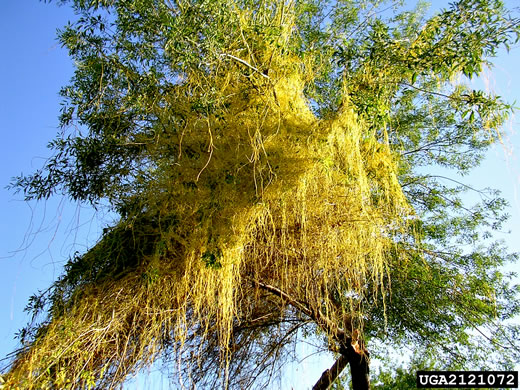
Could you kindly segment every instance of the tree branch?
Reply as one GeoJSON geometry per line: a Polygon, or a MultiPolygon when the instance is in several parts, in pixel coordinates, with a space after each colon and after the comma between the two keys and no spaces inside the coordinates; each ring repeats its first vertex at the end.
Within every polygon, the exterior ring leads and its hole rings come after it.
{"type": "Polygon", "coordinates": [[[313,311],[309,308],[303,303],[293,298],[285,292],[274,286],[263,283],[255,280],[251,280],[253,284],[265,290],[270,292],[275,295],[285,300],[292,306],[303,313],[310,317],[311,319],[316,320],[315,316],[313,315],[313,311]]]}
{"type": "Polygon", "coordinates": [[[348,363],[349,364],[352,378],[352,383],[355,390],[370,390],[369,371],[369,354],[364,347],[363,343],[357,338],[358,331],[354,330],[352,335],[328,319],[319,309],[315,310],[309,307],[304,303],[294,298],[279,288],[265,283],[250,279],[253,284],[281,298],[286,301],[292,306],[306,315],[318,325],[323,331],[337,342],[340,355],[331,368],[326,370],[314,386],[313,390],[327,390],[337,378],[348,363]]]}
{"type": "Polygon", "coordinates": [[[345,355],[341,354],[337,360],[336,360],[331,368],[324,371],[321,376],[317,383],[313,386],[312,390],[327,390],[334,382],[338,378],[340,374],[349,362],[347,357],[345,355]]]}
{"type": "Polygon", "coordinates": [[[268,79],[270,79],[270,77],[266,74],[262,72],[258,69],[244,60],[241,59],[241,58],[231,55],[232,54],[223,53],[222,56],[228,57],[237,61],[248,67],[258,73],[262,76],[268,79]]]}

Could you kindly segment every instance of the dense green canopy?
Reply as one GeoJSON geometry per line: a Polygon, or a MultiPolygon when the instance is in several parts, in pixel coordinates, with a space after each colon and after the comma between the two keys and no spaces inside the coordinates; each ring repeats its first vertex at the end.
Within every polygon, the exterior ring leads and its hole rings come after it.
{"type": "Polygon", "coordinates": [[[28,308],[46,317],[21,331],[22,345],[8,368],[7,384],[24,388],[112,388],[121,385],[129,374],[162,358],[184,386],[248,388],[265,386],[291,355],[284,353],[304,334],[339,356],[335,366],[319,380],[315,388],[326,388],[349,363],[355,388],[366,388],[369,350],[373,359],[404,346],[438,357],[440,368],[480,368],[509,367],[520,360],[515,327],[506,323],[519,312],[517,291],[500,267],[516,257],[489,239],[504,220],[505,203],[493,190],[478,191],[482,201],[474,206],[463,203],[463,193],[472,189],[444,171],[462,175],[480,162],[487,148],[500,138],[500,128],[512,109],[497,96],[469,89],[461,80],[478,75],[501,46],[508,47],[520,37],[519,23],[497,0],[463,0],[427,20],[422,6],[411,12],[398,11],[397,4],[376,1],[188,0],[67,0],[80,17],[58,33],[77,66],[71,84],[63,88],[62,131],[50,145],[53,154],[43,168],[12,182],[30,200],[64,194],[76,201],[107,205],[120,216],[93,248],[70,259],[62,276],[44,293],[33,296],[28,308]]]}

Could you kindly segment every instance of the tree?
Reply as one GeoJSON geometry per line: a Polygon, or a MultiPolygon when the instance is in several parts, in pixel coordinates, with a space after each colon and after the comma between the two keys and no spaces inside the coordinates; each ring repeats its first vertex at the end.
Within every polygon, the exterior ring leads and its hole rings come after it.
{"type": "Polygon", "coordinates": [[[519,312],[516,289],[498,267],[515,257],[498,245],[475,246],[504,220],[504,203],[496,193],[480,191],[483,202],[471,208],[459,198],[468,187],[420,168],[438,165],[464,173],[480,161],[487,147],[499,138],[498,130],[512,108],[498,98],[451,81],[458,75],[476,76],[501,45],[508,47],[520,36],[519,22],[496,0],[463,0],[426,21],[422,12],[378,12],[386,6],[380,1],[334,1],[222,0],[162,1],[68,0],[80,17],[58,34],[77,65],[71,84],[63,88],[62,133],[49,145],[54,152],[42,170],[13,179],[13,187],[23,191],[27,199],[41,199],[60,193],[95,206],[107,205],[121,217],[91,249],[70,259],[62,276],[48,289],[29,300],[34,322],[20,332],[22,345],[8,368],[7,385],[28,388],[115,388],[130,374],[160,358],[177,369],[179,383],[189,386],[246,388],[265,386],[285,362],[285,352],[303,334],[318,340],[338,357],[313,388],[328,389],[348,364],[354,389],[369,388],[369,361],[379,354],[372,347],[426,346],[436,353],[449,355],[446,367],[505,366],[518,361],[517,329],[505,322],[519,312]]]}

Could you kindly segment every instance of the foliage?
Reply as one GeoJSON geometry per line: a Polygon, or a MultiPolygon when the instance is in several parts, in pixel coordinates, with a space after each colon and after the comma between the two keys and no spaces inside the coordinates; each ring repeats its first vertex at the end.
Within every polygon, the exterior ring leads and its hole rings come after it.
{"type": "Polygon", "coordinates": [[[491,344],[503,367],[519,360],[515,329],[503,323],[518,313],[517,292],[498,268],[515,257],[498,245],[476,246],[504,221],[504,202],[493,192],[481,191],[482,203],[466,206],[460,196],[468,187],[424,168],[436,166],[465,173],[480,161],[487,147],[501,137],[498,130],[512,108],[498,97],[469,89],[455,80],[460,74],[473,78],[503,44],[507,47],[520,37],[519,23],[496,0],[462,0],[438,15],[424,21],[422,11],[377,13],[385,5],[378,1],[203,0],[163,1],[70,0],[79,20],[60,31],[59,38],[77,64],[71,84],[63,88],[62,133],[49,145],[54,153],[42,169],[12,182],[29,199],[43,199],[58,193],[95,205],[105,201],[121,216],[117,224],[106,229],[96,246],[70,259],[63,275],[47,291],[32,298],[33,323],[20,333],[23,345],[10,366],[6,383],[27,388],[112,388],[160,357],[178,367],[178,381],[210,388],[264,386],[284,363],[283,354],[302,332],[323,338],[324,347],[340,354],[345,345],[430,345],[436,353],[449,355],[451,366],[471,367],[489,360],[491,344]]]}

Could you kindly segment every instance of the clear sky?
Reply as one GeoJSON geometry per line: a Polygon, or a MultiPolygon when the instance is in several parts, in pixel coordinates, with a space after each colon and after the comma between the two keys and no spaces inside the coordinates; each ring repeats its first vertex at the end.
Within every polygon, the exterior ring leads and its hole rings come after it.
{"type": "MultiPolygon", "coordinates": [[[[94,243],[101,229],[109,220],[107,216],[95,215],[87,208],[69,204],[60,197],[38,204],[23,203],[23,197],[5,189],[11,178],[23,172],[28,173],[40,167],[49,155],[46,145],[58,131],[58,118],[60,106],[59,90],[72,76],[73,66],[66,52],[56,43],[56,29],[75,17],[68,7],[58,7],[55,3],[45,4],[37,0],[0,0],[0,86],[0,132],[4,145],[0,160],[0,359],[17,347],[13,336],[29,319],[23,311],[29,297],[39,289],[45,289],[60,274],[62,265],[73,252],[84,250],[94,243]]],[[[507,226],[513,233],[503,236],[511,249],[520,252],[520,167],[519,160],[520,138],[517,118],[513,118],[511,124],[506,127],[505,147],[498,146],[491,150],[484,165],[464,180],[477,188],[491,187],[500,189],[511,204],[511,219],[507,226]]],[[[508,100],[520,102],[520,47],[508,54],[502,51],[487,82],[494,91],[508,100]]],[[[433,1],[433,8],[446,5],[447,1],[433,1]]],[[[518,264],[510,268],[518,272],[520,268],[518,264]]],[[[505,3],[517,6],[514,0],[505,3]]]]}
{"type": "Polygon", "coordinates": [[[60,268],[67,256],[76,250],[85,251],[88,237],[94,240],[98,229],[96,221],[90,224],[92,213],[70,204],[58,197],[41,204],[28,204],[22,201],[24,196],[5,189],[11,178],[23,172],[28,173],[41,166],[49,155],[46,145],[58,132],[58,118],[60,106],[59,90],[72,76],[73,66],[65,51],[56,42],[56,29],[64,25],[73,15],[70,9],[34,0],[1,0],[0,5],[0,80],[2,87],[0,94],[0,132],[6,149],[0,154],[0,275],[0,358],[4,356],[14,348],[13,336],[29,318],[23,313],[28,297],[40,289],[45,289],[60,272],[60,268]],[[85,225],[78,227],[78,214],[85,225]]]}

